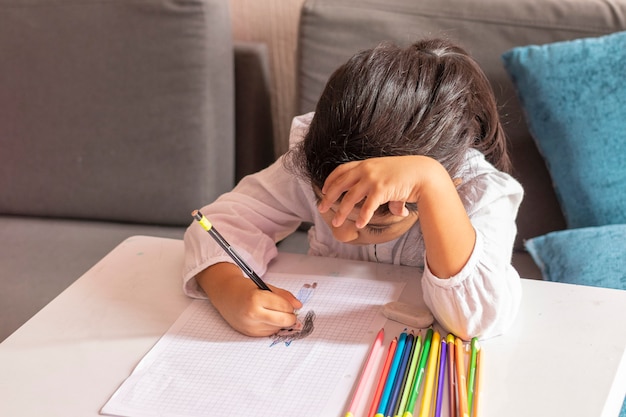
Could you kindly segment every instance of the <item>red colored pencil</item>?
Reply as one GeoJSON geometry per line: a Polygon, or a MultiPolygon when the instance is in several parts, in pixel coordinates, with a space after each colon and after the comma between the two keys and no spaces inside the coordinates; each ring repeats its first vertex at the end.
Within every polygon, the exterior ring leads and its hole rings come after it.
{"type": "Polygon", "coordinates": [[[453,334],[448,334],[446,340],[448,347],[447,351],[448,359],[448,369],[449,391],[448,395],[449,399],[449,412],[451,417],[457,417],[456,398],[456,389],[455,374],[456,370],[455,365],[455,338],[453,334]]]}

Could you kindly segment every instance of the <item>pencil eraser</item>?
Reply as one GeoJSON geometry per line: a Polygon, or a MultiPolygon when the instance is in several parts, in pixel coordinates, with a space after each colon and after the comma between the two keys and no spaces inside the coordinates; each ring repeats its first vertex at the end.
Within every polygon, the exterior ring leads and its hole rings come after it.
{"type": "Polygon", "coordinates": [[[433,324],[434,318],[431,312],[426,308],[398,301],[386,303],[383,307],[383,313],[387,318],[415,328],[426,328],[433,324]]]}

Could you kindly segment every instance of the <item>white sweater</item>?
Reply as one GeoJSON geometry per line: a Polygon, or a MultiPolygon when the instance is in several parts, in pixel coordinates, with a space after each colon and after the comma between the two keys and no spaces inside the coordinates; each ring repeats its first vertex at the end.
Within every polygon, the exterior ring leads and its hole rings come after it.
{"type": "MultiPolygon", "coordinates": [[[[253,269],[262,276],[266,272],[268,263],[277,255],[276,242],[293,232],[302,221],[314,224],[308,233],[310,255],[325,256],[411,266],[416,267],[416,279],[421,278],[424,300],[440,325],[449,331],[466,340],[474,336],[485,338],[503,333],[511,324],[518,310],[521,296],[520,276],[511,265],[512,249],[516,232],[515,218],[523,196],[523,189],[515,179],[492,166],[479,151],[473,149],[468,152],[461,176],[462,182],[457,189],[470,219],[477,233],[477,239],[472,255],[462,270],[456,275],[447,279],[441,279],[433,275],[425,262],[425,250],[419,222],[400,238],[383,244],[359,246],[337,242],[317,210],[315,197],[309,184],[297,178],[283,167],[282,157],[266,169],[242,179],[234,189],[201,209],[253,269]]],[[[184,292],[191,297],[207,298],[196,282],[195,275],[212,264],[233,261],[197,224],[192,224],[185,233],[184,292]]],[[[312,117],[310,113],[294,118],[290,136],[291,145],[302,140],[312,117]]]]}

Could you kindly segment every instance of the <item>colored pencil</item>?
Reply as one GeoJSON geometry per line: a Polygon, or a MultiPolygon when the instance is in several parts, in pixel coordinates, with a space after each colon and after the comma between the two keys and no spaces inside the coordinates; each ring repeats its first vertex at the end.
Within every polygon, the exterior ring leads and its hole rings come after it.
{"type": "Polygon", "coordinates": [[[469,413],[467,401],[467,389],[464,359],[465,352],[463,342],[458,336],[455,340],[456,366],[456,374],[457,396],[459,415],[459,417],[469,417],[469,413]]]}
{"type": "Polygon", "coordinates": [[[384,337],[384,328],[381,328],[376,337],[371,348],[362,372],[357,386],[347,412],[346,417],[352,417],[360,402],[361,397],[365,388],[368,384],[371,372],[379,352],[382,348],[384,337]]]}
{"type": "Polygon", "coordinates": [[[415,338],[414,342],[412,355],[411,362],[405,383],[403,391],[396,415],[401,417],[404,413],[406,409],[406,406],[411,390],[418,364],[420,355],[422,342],[422,337],[419,333],[415,338]]]}
{"type": "Polygon", "coordinates": [[[395,416],[395,411],[399,403],[401,392],[406,375],[414,340],[414,335],[412,332],[407,336],[403,353],[400,362],[391,393],[385,416],[390,417],[395,416]]]}
{"type": "Polygon", "coordinates": [[[385,362],[381,371],[378,384],[368,413],[368,417],[374,417],[380,401],[383,390],[391,365],[397,346],[398,339],[395,337],[390,343],[390,344],[385,362]]]}
{"type": "Polygon", "coordinates": [[[468,394],[468,411],[472,410],[473,401],[474,395],[474,384],[476,368],[476,362],[478,339],[475,337],[471,339],[471,347],[470,360],[468,372],[467,390],[468,394]]]}
{"type": "Polygon", "coordinates": [[[398,344],[394,356],[385,384],[376,415],[376,417],[385,417],[385,413],[391,397],[392,390],[400,363],[403,354],[407,336],[407,332],[402,332],[398,340],[398,344]]]}
{"type": "Polygon", "coordinates": [[[439,343],[436,364],[434,370],[433,390],[431,398],[431,406],[429,411],[429,417],[434,417],[435,411],[435,407],[437,399],[438,386],[439,382],[439,372],[441,360],[441,343],[439,343]]]}
{"type": "Polygon", "coordinates": [[[477,349],[476,370],[475,389],[473,405],[472,413],[472,417],[480,417],[480,400],[482,396],[482,377],[483,379],[482,371],[484,367],[483,362],[483,350],[482,346],[478,346],[477,349]]]}
{"type": "Polygon", "coordinates": [[[422,400],[419,416],[422,417],[430,417],[430,412],[432,400],[432,396],[434,381],[437,371],[436,367],[437,365],[437,357],[439,353],[440,337],[439,332],[435,331],[433,335],[430,350],[427,370],[426,372],[424,388],[422,400]]]}
{"type": "Polygon", "coordinates": [[[446,340],[442,339],[441,342],[439,368],[439,372],[437,382],[437,386],[435,406],[435,417],[440,417],[441,415],[443,398],[445,381],[445,375],[447,356],[447,345],[446,340]]]}
{"type": "Polygon", "coordinates": [[[449,390],[448,394],[449,400],[449,411],[450,417],[456,417],[457,413],[456,406],[455,371],[455,336],[452,334],[448,334],[446,338],[447,345],[448,367],[448,384],[449,390]]]}
{"type": "Polygon", "coordinates": [[[423,348],[420,357],[419,363],[413,383],[411,391],[403,417],[412,417],[414,412],[416,402],[419,392],[430,350],[433,333],[432,328],[429,328],[426,335],[423,348]]]}

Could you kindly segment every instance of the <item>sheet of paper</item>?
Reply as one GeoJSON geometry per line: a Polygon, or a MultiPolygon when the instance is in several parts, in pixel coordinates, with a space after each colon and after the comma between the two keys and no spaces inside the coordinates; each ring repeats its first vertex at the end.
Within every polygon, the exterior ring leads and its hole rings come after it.
{"type": "Polygon", "coordinates": [[[250,338],[237,333],[223,320],[208,301],[195,300],[144,358],[101,410],[103,414],[123,416],[243,416],[270,417],[295,415],[300,416],[340,416],[349,402],[352,389],[375,335],[386,322],[381,310],[385,303],[398,299],[406,283],[354,278],[315,276],[291,276],[275,273],[264,278],[269,282],[289,290],[304,303],[299,315],[301,329],[283,332],[272,337],[250,338]]]}

